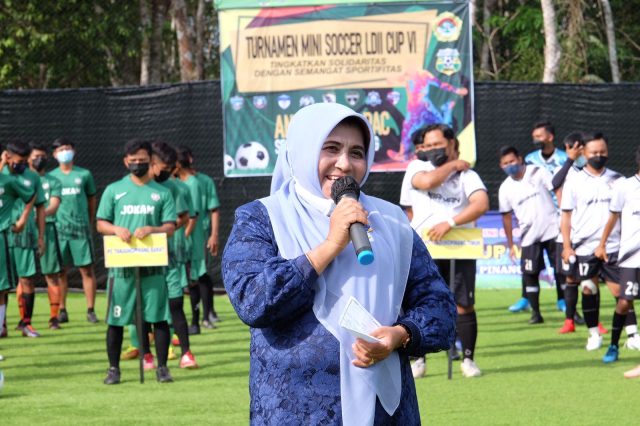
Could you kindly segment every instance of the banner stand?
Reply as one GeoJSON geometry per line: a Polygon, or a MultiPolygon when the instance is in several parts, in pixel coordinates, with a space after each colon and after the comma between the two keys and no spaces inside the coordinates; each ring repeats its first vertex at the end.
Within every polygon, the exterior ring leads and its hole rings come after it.
{"type": "MultiPolygon", "coordinates": [[[[448,351],[448,370],[447,374],[448,380],[452,380],[453,359],[452,358],[454,354],[455,348],[455,339],[453,344],[448,351]]],[[[456,270],[455,266],[456,260],[454,259],[450,259],[450,287],[452,289],[455,278],[455,270],[456,270]]]]}
{"type": "Polygon", "coordinates": [[[140,270],[139,266],[134,268],[135,278],[136,304],[136,326],[138,337],[138,346],[139,370],[140,384],[144,384],[144,369],[143,362],[144,356],[143,351],[143,347],[142,343],[144,330],[143,327],[143,319],[142,298],[140,274],[140,270]]]}

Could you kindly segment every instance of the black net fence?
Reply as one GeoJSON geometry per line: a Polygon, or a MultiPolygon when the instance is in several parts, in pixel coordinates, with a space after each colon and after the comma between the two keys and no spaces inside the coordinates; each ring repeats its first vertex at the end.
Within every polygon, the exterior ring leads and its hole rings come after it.
{"type": "MultiPolygon", "coordinates": [[[[90,170],[94,175],[100,196],[107,184],[121,178],[126,172],[122,160],[122,147],[131,138],[161,138],[174,145],[185,144],[193,149],[197,170],[214,177],[221,202],[220,244],[223,248],[232,225],[234,211],[240,205],[268,194],[270,177],[225,178],[223,171],[222,111],[219,81],[207,81],[187,84],[121,88],[0,92],[0,144],[14,138],[49,143],[61,135],[70,139],[76,144],[76,164],[90,170]]],[[[497,190],[505,176],[498,166],[497,149],[506,144],[514,145],[524,153],[531,151],[531,127],[534,122],[544,119],[552,121],[556,128],[556,146],[568,132],[576,130],[603,131],[610,140],[610,167],[627,175],[635,173],[636,136],[640,134],[640,84],[591,85],[513,83],[476,83],[475,88],[475,105],[477,152],[476,170],[489,188],[492,209],[497,209],[497,190]]],[[[373,173],[363,189],[369,194],[398,203],[402,173],[373,173]]],[[[106,279],[100,239],[96,236],[97,271],[99,287],[104,288],[106,279]]],[[[210,266],[216,287],[222,287],[218,258],[210,266]]],[[[79,275],[71,274],[71,285],[80,286],[79,275]]]]}

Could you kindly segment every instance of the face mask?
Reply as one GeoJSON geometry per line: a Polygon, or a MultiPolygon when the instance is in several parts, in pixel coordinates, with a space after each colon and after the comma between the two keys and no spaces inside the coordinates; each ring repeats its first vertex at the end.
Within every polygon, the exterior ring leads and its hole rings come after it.
{"type": "Polygon", "coordinates": [[[542,149],[544,145],[544,142],[540,140],[533,140],[533,144],[535,149],[542,149]]]}
{"type": "Polygon", "coordinates": [[[448,157],[446,153],[446,148],[435,148],[425,152],[428,161],[430,161],[436,168],[447,162],[448,157]]]}
{"type": "Polygon", "coordinates": [[[417,158],[422,161],[429,161],[429,159],[428,155],[426,151],[417,151],[416,154],[417,158]]]}
{"type": "Polygon", "coordinates": [[[148,173],[149,169],[149,164],[150,163],[147,162],[143,163],[129,163],[128,168],[130,172],[130,173],[139,178],[142,177],[148,173]]]}
{"type": "Polygon", "coordinates": [[[171,173],[170,171],[162,170],[158,176],[155,176],[155,181],[159,183],[166,182],[164,181],[168,180],[171,175],[171,173]]]}
{"type": "Polygon", "coordinates": [[[65,151],[61,151],[56,155],[56,159],[62,164],[66,164],[72,162],[74,158],[75,152],[72,150],[63,150],[65,151]]]}
{"type": "Polygon", "coordinates": [[[590,166],[597,170],[598,170],[602,169],[605,165],[609,157],[605,156],[596,156],[588,159],[587,162],[590,166]]]}
{"type": "Polygon", "coordinates": [[[573,164],[576,167],[581,169],[582,168],[587,164],[587,161],[584,156],[581,155],[581,156],[576,159],[573,164]]]}
{"type": "Polygon", "coordinates": [[[520,173],[522,166],[521,164],[512,164],[503,168],[503,170],[508,176],[513,177],[517,176],[520,173]]]}
{"type": "Polygon", "coordinates": [[[12,170],[14,174],[18,174],[19,175],[23,174],[26,169],[27,169],[28,165],[29,164],[21,162],[19,163],[15,163],[11,164],[11,170],[12,170]]]}
{"type": "Polygon", "coordinates": [[[38,157],[33,160],[32,164],[36,171],[40,172],[40,171],[44,170],[47,164],[47,158],[43,157],[38,157]]]}

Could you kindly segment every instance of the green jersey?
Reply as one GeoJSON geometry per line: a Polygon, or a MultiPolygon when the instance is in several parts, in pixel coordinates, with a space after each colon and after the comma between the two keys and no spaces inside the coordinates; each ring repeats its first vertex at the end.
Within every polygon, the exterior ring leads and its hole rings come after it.
{"type": "Polygon", "coordinates": [[[14,206],[18,200],[25,204],[31,200],[35,194],[36,187],[25,185],[25,182],[17,179],[12,175],[0,173],[0,232],[8,230],[15,221],[13,219],[13,212],[14,206]]]}
{"type": "MultiPolygon", "coordinates": [[[[189,212],[189,206],[185,198],[174,181],[170,180],[167,180],[159,184],[169,191],[175,203],[176,217],[189,212]]],[[[182,241],[176,239],[176,233],[168,239],[168,248],[170,261],[170,265],[177,263],[184,263],[185,251],[186,249],[182,241]]]]}
{"type": "Polygon", "coordinates": [[[201,184],[202,193],[201,191],[202,200],[201,207],[205,209],[204,211],[199,211],[200,220],[202,220],[203,228],[207,234],[210,233],[211,221],[211,212],[216,209],[219,208],[220,204],[217,194],[215,184],[212,178],[202,173],[196,173],[195,176],[201,184]]]}
{"type": "MultiPolygon", "coordinates": [[[[61,195],[62,187],[60,181],[49,173],[45,173],[41,178],[42,187],[46,200],[45,209],[49,208],[50,202],[52,198],[56,198],[61,199],[61,195]]],[[[56,223],[56,215],[51,215],[46,217],[46,222],[51,223],[56,223]]]]}
{"type": "MultiPolygon", "coordinates": [[[[181,254],[184,256],[176,259],[180,263],[187,263],[191,257],[191,237],[187,238],[185,232],[186,225],[176,230],[174,237],[174,244],[178,247],[183,249],[183,252],[177,252],[177,254],[181,254]]],[[[194,208],[189,188],[186,184],[179,179],[174,179],[172,180],[188,207],[188,212],[189,218],[196,218],[197,214],[194,208]]]]}
{"type": "Polygon", "coordinates": [[[87,198],[96,195],[96,190],[95,183],[92,174],[87,170],[74,165],[68,173],[64,173],[59,167],[50,172],[50,175],[58,179],[61,184],[61,202],[56,215],[56,220],[58,232],[61,239],[80,239],[89,238],[91,234],[88,204],[87,198]]]}
{"type": "MultiPolygon", "coordinates": [[[[36,199],[34,205],[34,209],[28,217],[24,228],[22,232],[13,234],[9,241],[10,246],[24,248],[37,248],[38,233],[36,221],[35,207],[45,204],[46,198],[42,186],[40,176],[35,172],[30,169],[26,169],[21,175],[12,175],[22,186],[32,188],[35,192],[36,199]]],[[[17,200],[14,204],[13,208],[12,219],[14,223],[19,219],[23,212],[27,203],[21,200],[17,200]]],[[[10,175],[8,167],[4,167],[2,173],[6,175],[10,175]]]]}
{"type": "Polygon", "coordinates": [[[191,260],[197,261],[205,259],[205,244],[206,240],[205,235],[205,230],[203,226],[203,222],[202,211],[206,210],[203,203],[204,199],[202,195],[202,186],[196,177],[192,175],[182,182],[188,187],[194,207],[194,211],[198,214],[199,217],[195,224],[191,237],[191,260]]]}

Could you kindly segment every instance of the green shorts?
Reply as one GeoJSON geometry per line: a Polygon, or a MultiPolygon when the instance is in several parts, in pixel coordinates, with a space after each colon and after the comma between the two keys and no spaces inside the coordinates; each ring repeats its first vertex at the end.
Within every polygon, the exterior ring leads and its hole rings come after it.
{"type": "Polygon", "coordinates": [[[206,259],[193,260],[193,259],[189,262],[190,266],[189,271],[189,276],[190,280],[195,281],[199,279],[203,275],[207,273],[206,263],[206,259]]]}
{"type": "Polygon", "coordinates": [[[55,227],[55,223],[47,222],[45,229],[45,253],[40,258],[41,273],[46,275],[59,273],[61,271],[62,259],[60,251],[56,228],[55,227]]]}
{"type": "Polygon", "coordinates": [[[17,276],[21,278],[26,278],[34,276],[36,273],[36,249],[30,248],[12,247],[12,259],[17,276]]]}
{"type": "MultiPolygon", "coordinates": [[[[110,274],[108,287],[109,297],[108,315],[107,324],[115,326],[126,326],[135,322],[136,295],[134,274],[132,270],[128,274],[110,274]]],[[[144,321],[151,323],[166,321],[170,314],[168,304],[167,286],[164,275],[141,276],[141,287],[144,321]]]]}
{"type": "Polygon", "coordinates": [[[71,265],[78,267],[87,266],[94,263],[93,249],[93,245],[90,238],[78,239],[68,239],[58,238],[59,248],[63,264],[64,266],[71,265]]]}
{"type": "Polygon", "coordinates": [[[9,246],[9,243],[7,237],[7,231],[2,231],[0,234],[0,291],[5,291],[13,289],[16,281],[17,281],[12,259],[12,250],[9,246]],[[4,266],[8,264],[8,267],[4,266]]]}
{"type": "Polygon", "coordinates": [[[189,282],[187,278],[186,270],[186,266],[183,264],[177,264],[177,267],[173,268],[167,268],[166,279],[167,286],[168,290],[168,298],[171,299],[181,297],[183,297],[184,293],[183,289],[187,287],[189,282]]]}

